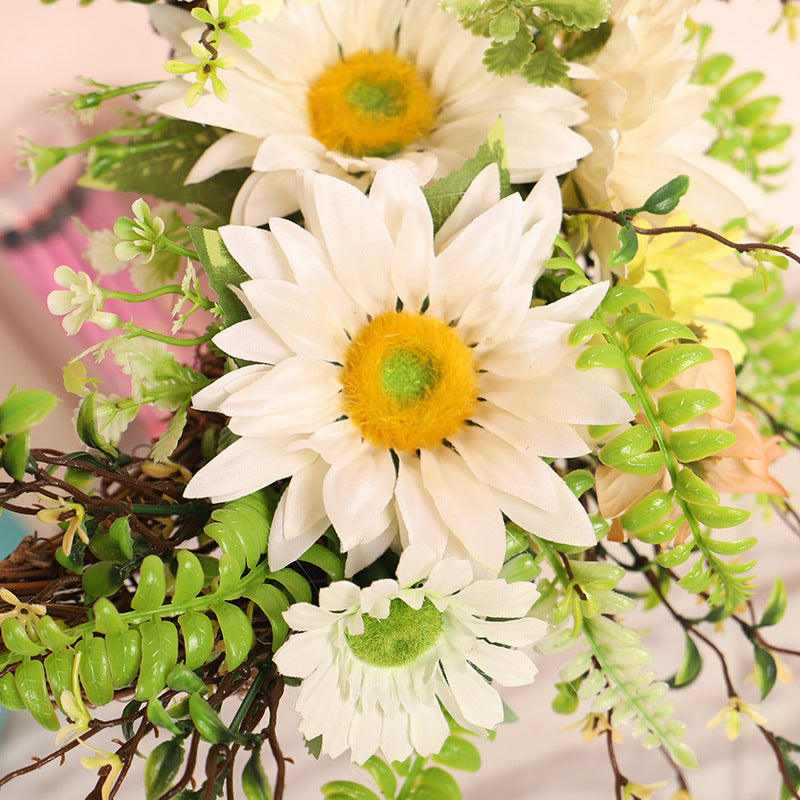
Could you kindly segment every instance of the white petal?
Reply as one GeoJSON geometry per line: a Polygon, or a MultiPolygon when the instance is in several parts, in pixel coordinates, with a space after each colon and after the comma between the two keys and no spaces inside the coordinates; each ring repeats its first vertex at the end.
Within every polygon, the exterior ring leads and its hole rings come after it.
{"type": "Polygon", "coordinates": [[[320,590],[319,599],[320,607],[330,611],[346,611],[358,607],[361,589],[350,581],[342,580],[338,580],[320,590]]]}
{"type": "Polygon", "coordinates": [[[434,261],[433,242],[433,224],[428,206],[424,197],[420,197],[406,212],[396,238],[395,248],[392,255],[391,268],[392,283],[397,296],[402,302],[405,309],[411,311],[419,311],[429,291],[430,279],[434,261]]]}
{"type": "Polygon", "coordinates": [[[412,545],[404,550],[399,561],[396,572],[399,586],[404,588],[409,587],[427,577],[437,560],[436,555],[432,549],[425,545],[412,545]]]}
{"type": "Polygon", "coordinates": [[[213,411],[218,411],[222,403],[233,393],[251,384],[267,373],[272,367],[260,364],[253,364],[229,372],[198,392],[193,397],[193,407],[200,410],[213,411]]]}
{"type": "Polygon", "coordinates": [[[596,536],[586,511],[562,480],[555,484],[559,503],[558,511],[550,512],[537,508],[511,495],[498,495],[498,501],[504,513],[523,529],[537,536],[551,541],[583,547],[593,546],[596,542],[596,536]]]}
{"type": "Polygon", "coordinates": [[[433,498],[440,515],[455,536],[478,562],[496,573],[502,565],[505,552],[505,530],[502,518],[491,490],[476,479],[457,454],[443,446],[434,451],[423,450],[420,457],[421,472],[424,485],[433,498]]]}
{"type": "Polygon", "coordinates": [[[396,506],[406,532],[409,545],[426,544],[441,558],[450,532],[436,508],[432,497],[425,487],[420,470],[419,458],[412,454],[400,453],[398,475],[395,491],[396,506]]]}
{"type": "Polygon", "coordinates": [[[265,320],[257,318],[239,322],[219,332],[213,339],[214,343],[223,351],[237,358],[273,365],[293,355],[291,351],[272,329],[265,320]]]}
{"type": "Polygon", "coordinates": [[[483,728],[492,729],[502,721],[504,715],[500,696],[478,672],[463,661],[463,656],[455,655],[443,661],[445,676],[461,711],[468,721],[483,728]]]}
{"type": "Polygon", "coordinates": [[[410,207],[421,202],[427,206],[424,195],[408,169],[401,164],[394,162],[388,162],[385,166],[377,171],[369,193],[369,199],[380,215],[391,237],[395,239],[405,216],[410,207]]]}
{"type": "Polygon", "coordinates": [[[485,674],[505,687],[522,686],[532,683],[538,670],[529,657],[519,651],[492,645],[477,639],[466,655],[467,659],[485,674]]]}
{"type": "Polygon", "coordinates": [[[395,469],[389,452],[365,446],[359,456],[346,465],[330,467],[323,484],[323,496],[326,512],[341,541],[344,550],[348,550],[356,544],[365,540],[367,532],[378,516],[387,506],[392,497],[396,478],[395,469]]]}
{"type": "Polygon", "coordinates": [[[451,214],[444,222],[436,234],[436,252],[442,250],[445,245],[470,222],[486,211],[500,200],[500,178],[498,164],[492,163],[483,169],[471,183],[451,214]]]}
{"type": "Polygon", "coordinates": [[[605,281],[581,289],[557,301],[530,309],[529,314],[532,318],[564,322],[569,322],[573,324],[588,318],[592,315],[604,297],[608,289],[609,283],[605,281]]]}
{"type": "Polygon", "coordinates": [[[478,637],[510,647],[526,647],[539,639],[547,632],[547,623],[538,619],[527,617],[527,618],[498,621],[485,621],[473,618],[461,621],[478,637]]]}
{"type": "Polygon", "coordinates": [[[555,510],[557,503],[554,484],[560,480],[554,471],[533,451],[521,452],[486,430],[475,425],[462,430],[453,441],[454,446],[478,480],[546,510],[555,510]]]}
{"type": "Polygon", "coordinates": [[[502,341],[514,335],[522,324],[529,309],[532,292],[532,286],[523,284],[506,285],[494,292],[480,292],[470,301],[460,318],[456,327],[466,343],[480,343],[490,340],[502,341]]]}
{"type": "Polygon", "coordinates": [[[322,521],[328,522],[322,500],[322,485],[328,466],[321,458],[317,458],[294,474],[282,498],[284,502],[283,531],[284,538],[293,539],[305,533],[322,521]]]}
{"type": "Polygon", "coordinates": [[[472,583],[459,592],[454,599],[453,605],[464,608],[473,616],[500,618],[525,617],[538,596],[538,592],[532,584],[525,582],[508,583],[504,580],[480,580],[472,583]]]}
{"type": "Polygon", "coordinates": [[[299,206],[296,184],[296,172],[286,171],[266,173],[254,172],[247,178],[237,194],[231,213],[231,221],[238,224],[253,226],[266,224],[270,218],[286,216],[298,210],[299,206]]]}
{"type": "Polygon", "coordinates": [[[283,521],[286,501],[286,493],[284,493],[276,508],[271,526],[268,544],[268,563],[271,571],[276,571],[285,567],[294,562],[308,550],[325,532],[329,525],[327,518],[319,520],[304,532],[289,539],[285,538],[283,521]]]}
{"type": "Polygon", "coordinates": [[[267,172],[309,169],[319,170],[325,164],[325,147],[312,137],[302,134],[288,134],[274,133],[263,140],[252,162],[252,170],[260,172],[267,172]]]}
{"type": "Polygon", "coordinates": [[[437,701],[429,705],[420,702],[415,709],[410,710],[410,734],[414,749],[420,756],[429,756],[439,752],[450,733],[450,727],[437,701]]]}
{"type": "Polygon", "coordinates": [[[252,278],[264,278],[287,281],[292,280],[292,274],[285,256],[277,245],[273,235],[269,232],[258,228],[236,225],[226,225],[219,229],[223,242],[233,258],[252,278]]]}
{"type": "Polygon", "coordinates": [[[260,138],[241,133],[230,133],[223,136],[208,147],[194,164],[185,180],[185,184],[192,184],[204,181],[220,172],[232,169],[251,167],[255,155],[261,142],[260,138]]]}
{"type": "Polygon", "coordinates": [[[349,577],[371,565],[392,545],[398,535],[397,521],[393,516],[381,533],[365,542],[352,547],[347,553],[344,574],[349,577]]]}
{"type": "Polygon", "coordinates": [[[257,439],[239,439],[224,450],[197,472],[186,487],[184,494],[187,498],[210,497],[216,502],[215,498],[224,496],[228,499],[243,496],[292,474],[310,462],[316,455],[308,451],[289,453],[286,446],[294,439],[288,436],[257,439]]]}
{"type": "Polygon", "coordinates": [[[343,466],[349,463],[363,451],[363,443],[358,432],[349,419],[337,420],[319,428],[307,439],[301,441],[302,446],[314,450],[328,463],[335,466],[343,466]]]}
{"type": "Polygon", "coordinates": [[[473,571],[472,566],[467,560],[452,558],[445,558],[437,563],[433,568],[428,579],[425,584],[425,591],[440,597],[447,597],[459,591],[473,581],[473,571]]]}

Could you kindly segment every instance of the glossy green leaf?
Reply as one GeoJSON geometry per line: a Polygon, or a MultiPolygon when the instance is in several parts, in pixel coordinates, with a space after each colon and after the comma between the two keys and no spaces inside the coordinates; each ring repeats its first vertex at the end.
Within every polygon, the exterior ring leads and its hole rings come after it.
{"type": "Polygon", "coordinates": [[[214,635],[212,623],[208,617],[195,611],[187,611],[178,618],[178,623],[184,644],[185,662],[188,669],[193,670],[197,669],[203,665],[211,654],[214,644],[214,635]]]}
{"type": "Polygon", "coordinates": [[[211,610],[217,618],[225,647],[225,665],[227,670],[231,671],[243,663],[255,642],[255,635],[246,614],[237,606],[230,603],[216,603],[211,606],[211,610]]]}
{"type": "Polygon", "coordinates": [[[152,698],[148,701],[146,715],[148,720],[154,725],[159,728],[163,728],[174,734],[180,734],[181,730],[159,700],[156,698],[152,698]]]}
{"type": "Polygon", "coordinates": [[[702,559],[695,563],[686,575],[678,581],[678,584],[687,591],[694,594],[700,594],[707,591],[714,579],[714,574],[711,569],[707,569],[704,561],[702,559]]]}
{"type": "Polygon", "coordinates": [[[143,623],[139,628],[141,636],[141,663],[134,696],[136,700],[144,701],[156,696],[165,688],[167,676],[177,662],[178,654],[178,636],[176,626],[169,621],[158,619],[154,619],[143,623]]]}
{"type": "Polygon", "coordinates": [[[643,358],[659,347],[671,341],[682,339],[696,341],[697,337],[687,326],[673,320],[656,320],[637,327],[629,337],[629,345],[631,353],[638,358],[643,358]]]}
{"type": "Polygon", "coordinates": [[[243,769],[241,777],[241,783],[244,794],[247,800],[273,800],[273,795],[272,788],[263,766],[260,749],[256,748],[243,769]]]}
{"type": "Polygon", "coordinates": [[[34,390],[19,390],[10,394],[0,404],[0,435],[11,436],[20,433],[41,421],[53,411],[58,401],[54,395],[46,391],[34,390]]]}
{"type": "Polygon", "coordinates": [[[691,544],[681,544],[668,551],[661,554],[656,559],[659,564],[667,569],[671,569],[685,562],[691,554],[693,548],[691,544]]]}
{"type": "Polygon", "coordinates": [[[2,452],[0,456],[0,463],[5,470],[15,481],[22,482],[29,463],[30,453],[30,433],[27,429],[10,437],[2,447],[2,452]]]}
{"type": "Polygon", "coordinates": [[[167,686],[174,691],[190,693],[198,692],[203,693],[208,691],[201,677],[181,663],[177,663],[170,672],[167,677],[167,686]]]}
{"type": "Polygon", "coordinates": [[[324,784],[321,788],[323,796],[327,800],[334,800],[340,798],[344,800],[380,800],[380,798],[370,789],[352,781],[337,780],[324,784]]]}
{"type": "Polygon", "coordinates": [[[51,731],[59,730],[60,724],[51,703],[45,677],[45,669],[42,661],[25,658],[16,669],[14,675],[18,692],[28,711],[38,724],[51,731]]]}
{"type": "Polygon", "coordinates": [[[565,475],[563,479],[574,495],[579,498],[587,491],[594,486],[595,482],[594,476],[590,471],[583,469],[575,469],[565,475]]]}
{"type": "Polygon", "coordinates": [[[434,761],[448,768],[471,772],[477,772],[481,765],[481,758],[478,749],[472,742],[460,737],[452,735],[446,739],[441,751],[432,757],[434,761]]]}
{"type": "Polygon", "coordinates": [[[687,633],[685,636],[685,648],[683,660],[678,670],[669,683],[675,687],[680,687],[690,685],[698,676],[702,667],[702,659],[698,650],[691,637],[687,633]]]}
{"type": "Polygon", "coordinates": [[[127,687],[133,680],[138,672],[141,661],[141,634],[137,627],[104,637],[114,688],[119,689],[127,687]]]}
{"type": "Polygon", "coordinates": [[[711,528],[725,528],[738,526],[747,520],[750,516],[750,512],[746,510],[731,507],[699,505],[690,504],[691,511],[700,523],[711,528]]]}
{"type": "Polygon", "coordinates": [[[665,519],[652,527],[637,533],[636,538],[643,543],[648,544],[659,545],[671,541],[677,535],[680,524],[679,520],[669,519],[665,519]]]}
{"type": "Polygon", "coordinates": [[[671,495],[660,489],[654,491],[623,514],[620,518],[620,522],[624,528],[634,534],[652,527],[666,516],[673,508],[673,501],[671,495]]]}
{"type": "Polygon", "coordinates": [[[207,700],[198,694],[192,694],[189,698],[189,709],[191,718],[197,731],[202,739],[211,744],[225,744],[237,741],[247,741],[244,737],[239,736],[222,722],[217,711],[213,708],[207,700]]]}
{"type": "Polygon", "coordinates": [[[204,571],[198,557],[191,551],[183,549],[176,550],[177,565],[172,600],[173,604],[178,605],[183,604],[197,596],[202,591],[205,581],[204,571]]]}
{"type": "Polygon", "coordinates": [[[36,619],[36,633],[39,639],[48,649],[53,650],[73,644],[76,640],[78,636],[69,632],[69,630],[61,627],[51,616],[47,615],[36,619]]]}
{"type": "Polygon", "coordinates": [[[774,686],[777,676],[777,667],[775,659],[769,651],[754,643],[754,650],[755,672],[756,680],[760,690],[760,699],[764,700],[774,686]]]}
{"type": "Polygon", "coordinates": [[[661,451],[653,451],[644,453],[628,458],[623,462],[616,464],[616,469],[629,474],[642,475],[656,475],[664,466],[664,459],[661,451]]]}
{"type": "Polygon", "coordinates": [[[289,603],[283,592],[269,584],[264,584],[246,592],[245,597],[251,600],[258,606],[268,619],[272,629],[273,649],[277,649],[285,640],[289,632],[289,628],[283,618],[283,612],[288,609],[289,603]]]}
{"type": "Polygon", "coordinates": [[[326,572],[332,581],[341,580],[344,576],[344,565],[342,559],[328,549],[319,544],[313,544],[299,559],[299,561],[313,564],[326,572]]]}
{"type": "Polygon", "coordinates": [[[123,619],[120,613],[111,601],[104,597],[100,597],[94,604],[92,608],[94,616],[95,626],[95,632],[103,634],[117,634],[128,628],[127,624],[123,619]]]}
{"type": "Polygon", "coordinates": [[[628,307],[636,305],[641,305],[646,308],[653,308],[653,300],[643,291],[635,287],[622,285],[611,286],[600,305],[601,309],[610,315],[615,316],[628,307]]]}
{"type": "Polygon", "coordinates": [[[788,598],[786,589],[781,577],[776,577],[772,590],[766,604],[764,611],[758,624],[762,627],[776,625],[783,617],[787,607],[788,598]]]}
{"type": "Polygon", "coordinates": [[[699,83],[708,85],[718,83],[734,63],[734,59],[730,55],[724,54],[718,54],[709,58],[702,62],[696,72],[695,76],[699,83]]]}
{"type": "Polygon", "coordinates": [[[428,767],[419,774],[417,781],[417,788],[413,796],[417,800],[423,800],[427,795],[422,792],[428,789],[430,800],[435,797],[441,800],[462,800],[462,795],[459,786],[451,774],[438,767],[428,767]]]}
{"type": "Polygon", "coordinates": [[[122,554],[128,559],[133,559],[133,544],[129,519],[128,517],[121,517],[114,520],[109,529],[109,536],[112,542],[116,544],[122,554]]]}
{"type": "Polygon", "coordinates": [[[618,235],[619,247],[610,253],[607,262],[607,268],[614,269],[627,264],[634,259],[638,251],[638,237],[636,232],[630,223],[629,223],[620,228],[618,235]]]}
{"type": "Polygon", "coordinates": [[[312,593],[311,588],[307,580],[291,568],[286,568],[273,572],[267,576],[268,580],[278,583],[283,587],[294,602],[312,602],[312,593]]]}
{"type": "Polygon", "coordinates": [[[382,794],[386,797],[394,797],[397,789],[397,781],[394,772],[386,762],[377,756],[372,756],[363,764],[363,768],[367,770],[375,782],[382,794]]]}
{"type": "Polygon", "coordinates": [[[576,360],[575,365],[578,370],[587,370],[593,368],[610,368],[624,370],[626,363],[623,353],[616,345],[608,343],[591,345],[581,352],[576,360]]]}
{"type": "Polygon", "coordinates": [[[654,191],[645,201],[643,205],[643,210],[649,213],[657,215],[665,215],[671,213],[678,205],[681,197],[688,191],[689,185],[689,176],[685,175],[679,175],[654,191]]]}
{"type": "Polygon", "coordinates": [[[676,458],[683,463],[694,462],[717,454],[731,446],[736,442],[736,434],[731,431],[707,428],[699,428],[687,430],[672,431],[669,437],[669,445],[676,458]]]}
{"type": "Polygon", "coordinates": [[[104,637],[92,636],[79,641],[75,646],[75,652],[80,655],[78,670],[83,689],[90,702],[98,706],[106,705],[113,699],[114,690],[104,637]]]}
{"type": "Polygon", "coordinates": [[[735,555],[739,555],[751,549],[756,545],[758,541],[757,537],[750,536],[736,541],[722,541],[709,538],[705,541],[708,549],[717,554],[730,556],[735,555]]]}
{"type": "Polygon", "coordinates": [[[19,619],[15,617],[9,617],[0,622],[0,629],[5,647],[12,653],[23,656],[34,656],[39,655],[45,652],[45,648],[38,643],[33,641],[28,634],[19,619]]]}
{"type": "Polygon", "coordinates": [[[609,442],[600,450],[598,457],[603,464],[613,467],[623,464],[629,459],[649,451],[653,444],[653,436],[650,428],[640,423],[627,429],[609,442]]]}
{"type": "Polygon", "coordinates": [[[61,708],[61,698],[63,691],[72,691],[72,677],[75,654],[72,648],[61,648],[49,654],[44,660],[45,673],[53,696],[61,708]]]}
{"type": "Polygon", "coordinates": [[[144,774],[144,784],[146,800],[156,800],[164,795],[172,786],[184,759],[185,754],[183,746],[175,739],[162,742],[156,746],[147,759],[144,774]]]}
{"type": "Polygon", "coordinates": [[[159,556],[152,554],[145,557],[140,568],[139,581],[136,592],[131,600],[131,606],[134,610],[142,612],[152,611],[163,606],[166,594],[166,580],[164,563],[159,556]]]}
{"type": "Polygon", "coordinates": [[[25,704],[19,692],[13,673],[9,672],[0,677],[0,705],[10,710],[22,710],[26,708],[25,704]]]}
{"type": "Polygon", "coordinates": [[[82,576],[82,585],[87,595],[98,598],[111,596],[119,590],[124,581],[124,569],[119,563],[108,561],[101,561],[87,567],[82,576]]]}
{"type": "Polygon", "coordinates": [[[690,467],[683,467],[678,473],[675,485],[676,492],[683,499],[691,503],[703,505],[715,505],[719,503],[720,497],[718,493],[695,473],[690,467]]]}
{"type": "Polygon", "coordinates": [[[765,77],[764,73],[752,71],[737,77],[723,86],[719,93],[718,98],[719,102],[724,105],[733,105],[737,103],[741,100],[761,83],[765,77]]]}
{"type": "Polygon", "coordinates": [[[576,324],[568,336],[568,344],[574,346],[582,344],[588,339],[596,335],[608,334],[609,330],[608,326],[600,320],[592,318],[582,320],[576,324]]]}
{"type": "Polygon", "coordinates": [[[721,401],[719,397],[715,392],[704,389],[685,389],[667,393],[658,398],[658,410],[661,420],[668,426],[673,427],[685,423],[718,406],[721,401]]]}
{"type": "Polygon", "coordinates": [[[709,361],[713,358],[713,354],[709,348],[696,344],[678,344],[653,353],[645,358],[641,365],[641,373],[644,385],[651,389],[660,389],[682,372],[692,366],[709,361]]]}

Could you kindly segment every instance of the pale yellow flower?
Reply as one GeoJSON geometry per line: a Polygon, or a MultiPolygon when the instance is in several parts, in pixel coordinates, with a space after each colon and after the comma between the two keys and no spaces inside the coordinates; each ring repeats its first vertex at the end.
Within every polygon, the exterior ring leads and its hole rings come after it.
{"type": "Polygon", "coordinates": [[[76,532],[85,545],[89,543],[88,535],[83,524],[85,513],[83,506],[77,503],[67,501],[62,498],[58,498],[58,505],[55,507],[42,509],[36,514],[39,520],[46,523],[57,524],[62,521],[69,520],[61,545],[64,555],[70,555],[76,532]]]}
{"type": "Polygon", "coordinates": [[[35,620],[40,617],[44,616],[47,612],[46,606],[39,604],[31,604],[20,601],[13,592],[4,587],[0,587],[0,600],[12,606],[11,610],[6,612],[0,613],[0,622],[8,618],[17,618],[29,633],[35,633],[35,620]]]}
{"type": "Polygon", "coordinates": [[[737,697],[731,697],[724,708],[713,717],[705,726],[709,729],[715,727],[721,723],[724,723],[724,731],[727,738],[732,741],[738,738],[741,728],[741,713],[746,714],[757,726],[765,726],[768,721],[752,706],[746,703],[737,697]]]}
{"type": "Polygon", "coordinates": [[[611,732],[612,741],[616,743],[622,743],[622,739],[617,732],[611,725],[607,716],[596,713],[590,713],[576,724],[568,727],[564,730],[571,730],[580,729],[582,733],[582,738],[585,743],[589,743],[595,740],[607,732],[611,732]]]}

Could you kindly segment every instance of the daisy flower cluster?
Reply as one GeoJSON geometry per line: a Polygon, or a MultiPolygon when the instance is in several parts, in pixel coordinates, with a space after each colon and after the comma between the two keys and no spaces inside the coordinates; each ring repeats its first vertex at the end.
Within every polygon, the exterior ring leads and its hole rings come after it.
{"type": "MultiPolygon", "coordinates": [[[[61,264],[46,304],[71,336],[90,324],[114,333],[78,355],[64,371],[65,388],[79,399],[74,427],[86,450],[67,454],[32,446],[30,432],[57,404],[48,392],[14,389],[0,407],[0,504],[51,527],[50,538],[27,539],[0,567],[0,705],[26,711],[57,736],[54,759],[78,741],[98,754],[81,762],[100,775],[93,796],[114,797],[150,733],[163,738],[149,752],[143,785],[146,798],[232,798],[238,780],[247,799],[281,798],[292,789],[292,762],[277,739],[276,714],[285,690],[308,752],[363,766],[385,800],[461,798],[452,770],[477,771],[479,741],[513,718],[500,690],[533,683],[535,653],[561,659],[554,700],[536,685],[518,713],[585,710],[584,739],[605,738],[617,798],[649,797],[659,784],[615,755],[625,729],[645,748],[661,748],[679,779],[676,798],[691,800],[683,769],[696,766],[671,691],[695,682],[708,644],[723,663],[725,732],[739,734],[741,710],[770,744],[785,795],[797,797],[798,744],[775,732],[741,693],[725,653],[705,624],[730,619],[751,659],[762,699],[786,671],[771,633],[788,606],[780,578],[766,599],[756,596],[756,536],[730,536],[749,515],[748,498],[796,521],[778,459],[800,443],[800,334],[785,331],[793,311],[776,270],[800,261],[786,230],[764,237],[750,231],[761,200],[758,171],[713,144],[718,136],[757,157],[783,142],[772,98],[752,98],[753,79],[722,80],[731,64],[703,56],[707,36],[690,21],[691,0],[492,0],[149,0],[147,12],[167,57],[165,79],[118,88],[95,83],[68,103],[77,113],[127,95],[134,105],[125,124],[70,148],[27,146],[25,156],[36,175],[81,149],[87,151],[86,185],[140,194],[129,216],[86,238],[90,273],[61,264]],[[89,741],[113,722],[94,720],[95,709],[125,696],[124,743],[112,753],[89,741]],[[647,631],[671,626],[685,657],[674,675],[653,660],[647,631]],[[130,381],[130,396],[102,392],[83,360],[110,357],[130,381]],[[149,301],[168,302],[143,325],[123,313],[149,301]],[[643,613],[663,613],[659,626],[639,623],[643,613]]],[[[321,788],[329,800],[381,800],[373,789],[354,780],[333,780],[321,788]]]]}

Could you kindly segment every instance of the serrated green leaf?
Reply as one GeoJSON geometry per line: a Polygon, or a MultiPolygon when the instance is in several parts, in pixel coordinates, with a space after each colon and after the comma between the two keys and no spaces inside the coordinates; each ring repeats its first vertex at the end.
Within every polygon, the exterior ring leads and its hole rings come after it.
{"type": "Polygon", "coordinates": [[[610,21],[606,21],[595,28],[587,31],[570,31],[566,32],[562,54],[567,61],[574,61],[586,58],[601,50],[610,37],[614,26],[610,21]]]}
{"type": "Polygon", "coordinates": [[[566,78],[569,68],[565,59],[558,51],[547,49],[546,50],[534,52],[521,69],[521,74],[529,83],[543,87],[557,86],[566,78]]]}
{"type": "Polygon", "coordinates": [[[163,462],[171,456],[177,446],[186,424],[188,404],[180,407],[173,415],[166,428],[153,447],[151,457],[154,462],[163,462]]]}
{"type": "Polygon", "coordinates": [[[567,26],[586,30],[596,28],[608,20],[612,5],[611,0],[545,0],[541,1],[537,0],[536,5],[549,16],[567,26]]]}
{"type": "Polygon", "coordinates": [[[506,43],[512,41],[518,33],[520,26],[520,17],[513,7],[507,6],[494,16],[493,16],[489,25],[489,33],[497,42],[506,43]]]}
{"type": "Polygon", "coordinates": [[[533,54],[534,46],[530,32],[526,26],[522,26],[512,40],[506,43],[493,42],[484,53],[483,62],[488,71],[500,75],[509,75],[521,69],[533,54]]]}
{"type": "Polygon", "coordinates": [[[783,618],[787,607],[788,598],[785,586],[781,578],[776,576],[774,585],[759,623],[759,627],[775,625],[783,618]]]}
{"type": "Polygon", "coordinates": [[[479,147],[475,156],[469,159],[458,169],[427,187],[423,191],[429,206],[434,224],[434,230],[438,230],[451,213],[477,175],[486,167],[493,163],[499,165],[501,197],[507,196],[511,191],[506,148],[502,120],[498,118],[488,135],[486,142],[479,147]]]}

